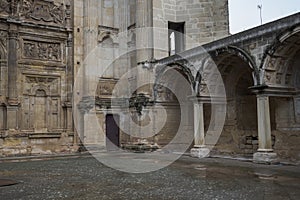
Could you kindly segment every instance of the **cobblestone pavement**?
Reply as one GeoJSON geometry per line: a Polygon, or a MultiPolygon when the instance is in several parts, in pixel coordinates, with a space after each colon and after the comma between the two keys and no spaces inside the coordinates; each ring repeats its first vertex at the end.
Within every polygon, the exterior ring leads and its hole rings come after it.
{"type": "Polygon", "coordinates": [[[0,179],[11,179],[19,182],[18,184],[10,186],[0,187],[0,200],[21,199],[32,199],[36,200],[57,199],[135,199],[236,199],[253,199],[257,200],[264,199],[280,200],[289,199],[300,199],[300,170],[299,166],[276,166],[258,165],[248,162],[210,158],[200,160],[186,156],[181,157],[180,159],[171,165],[158,171],[142,174],[131,174],[114,170],[105,166],[90,156],[84,156],[72,158],[58,158],[46,160],[32,160],[16,162],[4,162],[0,163],[0,179]]]}

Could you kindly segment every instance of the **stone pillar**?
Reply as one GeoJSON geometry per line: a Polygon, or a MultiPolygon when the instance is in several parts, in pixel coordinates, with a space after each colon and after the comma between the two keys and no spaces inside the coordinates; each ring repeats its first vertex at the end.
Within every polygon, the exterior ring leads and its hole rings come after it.
{"type": "Polygon", "coordinates": [[[18,30],[17,25],[13,24],[11,24],[9,28],[8,53],[8,95],[7,116],[7,129],[10,130],[16,130],[19,128],[18,125],[18,114],[19,106],[17,88],[17,67],[18,69],[17,60],[17,50],[18,30]]]}
{"type": "Polygon", "coordinates": [[[208,156],[210,151],[209,149],[205,147],[205,140],[204,121],[204,115],[203,102],[199,102],[196,100],[195,99],[193,103],[194,107],[194,146],[191,150],[191,156],[201,158],[206,157],[208,156]]]}
{"type": "Polygon", "coordinates": [[[137,72],[137,85],[140,87],[136,90],[138,94],[142,93],[149,97],[152,93],[152,85],[144,85],[144,83],[150,83],[152,76],[150,71],[152,63],[151,62],[153,58],[153,33],[152,29],[153,25],[153,5],[152,7],[153,2],[151,1],[140,0],[136,0],[136,50],[137,48],[136,57],[137,65],[139,66],[137,72]]]}
{"type": "Polygon", "coordinates": [[[271,134],[271,130],[269,101],[269,97],[265,95],[260,94],[258,95],[257,96],[257,105],[258,125],[258,133],[259,145],[258,152],[256,152],[253,156],[253,161],[257,163],[272,163],[276,162],[277,154],[273,152],[272,145],[271,134]]]}
{"type": "Polygon", "coordinates": [[[98,43],[98,30],[99,22],[98,18],[99,10],[99,2],[100,1],[96,0],[83,1],[84,6],[83,11],[83,23],[84,27],[83,42],[83,59],[89,58],[85,62],[83,68],[83,96],[94,96],[95,87],[98,81],[97,73],[102,69],[98,66],[97,53],[95,49],[98,43]]]}
{"type": "Polygon", "coordinates": [[[194,103],[194,147],[202,147],[205,145],[205,141],[204,124],[204,118],[203,107],[203,103],[201,102],[197,103],[194,103]]]}

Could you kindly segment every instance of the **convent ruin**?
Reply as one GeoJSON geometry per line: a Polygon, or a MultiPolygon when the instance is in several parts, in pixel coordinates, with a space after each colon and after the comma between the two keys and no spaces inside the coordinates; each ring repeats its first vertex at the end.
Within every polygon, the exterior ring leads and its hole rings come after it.
{"type": "Polygon", "coordinates": [[[229,34],[228,0],[44,0],[0,0],[0,156],[47,154],[75,152],[85,145],[99,145],[109,149],[116,147],[128,149],[140,144],[150,148],[162,148],[170,143],[177,132],[192,139],[187,150],[194,156],[199,157],[205,155],[211,145],[209,139],[209,124],[224,113],[224,124],[221,128],[218,139],[209,152],[210,156],[252,157],[255,162],[300,161],[300,79],[300,13],[233,35],[229,34]],[[161,118],[153,116],[152,126],[149,130],[149,137],[140,138],[138,127],[148,126],[150,111],[158,114],[163,107],[166,119],[160,130],[156,134],[161,118]],[[213,65],[215,65],[225,89],[225,100],[218,100],[220,92],[213,65]],[[126,90],[127,95],[115,95],[114,90],[120,80],[124,81],[124,75],[136,68],[136,72],[127,77],[118,94],[126,90]],[[189,85],[184,87],[182,81],[173,75],[172,71],[178,72],[189,85]],[[97,116],[97,122],[89,119],[90,112],[97,116]],[[101,129],[89,129],[96,122],[101,129]],[[182,97],[176,97],[174,91],[179,92],[182,97]],[[137,127],[128,121],[136,122],[137,127]]]}

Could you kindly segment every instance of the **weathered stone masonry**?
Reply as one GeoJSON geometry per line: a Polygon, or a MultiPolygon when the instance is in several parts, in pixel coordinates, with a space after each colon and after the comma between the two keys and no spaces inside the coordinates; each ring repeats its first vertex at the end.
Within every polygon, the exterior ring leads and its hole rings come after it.
{"type": "MultiPolygon", "coordinates": [[[[279,160],[299,161],[300,102],[299,97],[300,18],[299,13],[244,32],[229,36],[228,0],[155,0],[151,1],[133,0],[120,1],[116,0],[0,0],[0,156],[23,155],[69,152],[77,151],[80,144],[95,144],[107,147],[109,143],[106,137],[112,129],[108,123],[112,115],[116,116],[126,101],[130,107],[129,114],[135,121],[142,112],[146,113],[152,108],[156,109],[158,104],[166,109],[168,117],[165,126],[158,134],[143,140],[130,136],[117,129],[116,144],[121,147],[141,143],[163,147],[173,138],[179,123],[181,112],[178,102],[169,89],[155,85],[147,85],[143,87],[135,88],[141,82],[153,80],[157,82],[161,81],[186,95],[184,112],[188,113],[182,133],[194,135],[194,147],[191,151],[194,156],[219,155],[253,157],[255,162],[275,162],[279,160]],[[226,105],[227,110],[224,127],[216,145],[212,149],[207,138],[208,124],[213,120],[212,107],[221,114],[224,110],[221,105],[226,105]],[[170,24],[180,25],[184,34],[180,56],[170,56],[170,41],[168,28],[170,24]],[[143,66],[137,73],[128,78],[128,86],[124,89],[132,94],[128,99],[114,99],[113,90],[122,75],[137,66],[143,66]],[[217,96],[219,86],[216,82],[212,91],[208,91],[207,80],[214,80],[215,73],[212,69],[212,64],[216,64],[224,83],[227,97],[226,102],[215,101],[210,96],[210,92],[217,96]],[[85,73],[94,72],[100,75],[96,90],[84,75],[77,83],[84,91],[73,91],[76,77],[81,70],[85,73]],[[178,81],[173,79],[169,69],[175,69],[189,80],[191,88],[184,90],[178,81]],[[80,103],[75,107],[81,112],[76,116],[79,122],[74,129],[72,102],[73,92],[82,96],[80,103]],[[85,60],[96,47],[100,47],[96,60],[89,63],[85,60]],[[98,122],[103,132],[99,133],[88,128],[98,122]],[[98,116],[97,121],[91,121],[87,115],[88,111],[98,116]],[[136,31],[153,26],[157,31],[136,31]],[[135,51],[139,47],[154,47],[154,50],[147,49],[135,51]],[[203,49],[211,55],[211,60],[204,56],[203,49]],[[120,106],[112,109],[112,99],[120,106]],[[104,67],[111,63],[110,68],[104,72],[104,67]],[[194,43],[204,44],[197,48],[194,43]],[[91,65],[96,67],[87,71],[91,65]],[[126,52],[130,53],[120,57],[126,52]],[[181,57],[188,59],[189,63],[181,57]]],[[[127,123],[129,118],[116,117],[126,130],[136,136],[136,130],[127,123]]],[[[148,122],[143,120],[140,124],[148,122]]]]}
{"type": "MultiPolygon", "coordinates": [[[[227,113],[224,128],[217,144],[212,150],[211,155],[222,154],[235,156],[240,155],[254,155],[254,160],[258,162],[273,162],[278,158],[299,161],[299,125],[298,114],[299,106],[298,102],[299,90],[299,33],[299,13],[262,26],[227,37],[204,45],[204,49],[210,53],[223,78],[227,97],[227,113]]],[[[205,80],[209,80],[213,73],[208,63],[203,58],[203,49],[199,47],[182,53],[183,57],[193,61],[184,69],[193,73],[195,82],[190,84],[194,85],[196,104],[194,111],[202,113],[198,108],[205,111],[201,115],[195,118],[194,124],[198,124],[202,116],[210,116],[210,99],[205,80]]],[[[210,144],[205,144],[203,130],[207,128],[208,122],[206,118],[200,125],[199,132],[195,134],[197,139],[193,153],[198,156],[203,156],[210,144]]],[[[178,57],[174,56],[160,60],[160,64],[185,63],[178,57]]]]}
{"type": "Polygon", "coordinates": [[[66,152],[73,151],[74,139],[74,135],[71,106],[71,100],[73,79],[72,40],[72,27],[71,8],[67,1],[41,1],[37,0],[11,1],[1,0],[0,5],[1,59],[0,106],[0,144],[0,156],[19,155],[28,155],[37,153],[66,152]]]}

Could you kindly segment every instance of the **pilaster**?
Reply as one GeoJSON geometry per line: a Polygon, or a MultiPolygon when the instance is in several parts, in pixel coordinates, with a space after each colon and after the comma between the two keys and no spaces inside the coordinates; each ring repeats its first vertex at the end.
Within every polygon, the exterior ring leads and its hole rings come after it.
{"type": "Polygon", "coordinates": [[[19,129],[19,104],[18,100],[14,99],[15,100],[12,99],[8,100],[7,111],[7,126],[6,126],[9,131],[14,131],[19,129]]]}
{"type": "Polygon", "coordinates": [[[9,30],[8,47],[8,95],[9,99],[16,99],[18,95],[17,94],[17,49],[18,33],[18,29],[17,25],[13,24],[10,24],[9,30]]]}
{"type": "Polygon", "coordinates": [[[10,130],[18,130],[19,128],[18,115],[19,117],[19,106],[17,88],[17,70],[18,66],[17,62],[18,58],[17,53],[18,31],[18,26],[15,24],[10,24],[8,36],[8,95],[7,116],[7,129],[10,130]]]}

